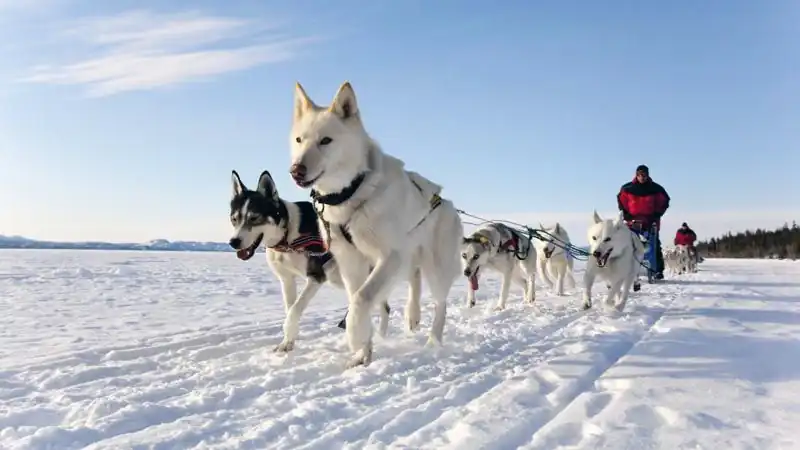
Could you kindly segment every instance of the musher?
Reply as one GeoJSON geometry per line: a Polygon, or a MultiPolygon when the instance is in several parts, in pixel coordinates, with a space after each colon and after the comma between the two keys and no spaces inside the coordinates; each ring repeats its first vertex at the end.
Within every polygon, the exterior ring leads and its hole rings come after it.
{"type": "Polygon", "coordinates": [[[645,165],[639,165],[636,170],[634,179],[621,187],[617,197],[619,210],[623,212],[624,218],[629,227],[649,231],[652,224],[656,225],[655,235],[651,239],[655,238],[656,266],[655,279],[663,279],[664,265],[663,253],[659,236],[661,218],[669,207],[670,197],[662,186],[652,180],[649,175],[649,168],[645,165]]]}

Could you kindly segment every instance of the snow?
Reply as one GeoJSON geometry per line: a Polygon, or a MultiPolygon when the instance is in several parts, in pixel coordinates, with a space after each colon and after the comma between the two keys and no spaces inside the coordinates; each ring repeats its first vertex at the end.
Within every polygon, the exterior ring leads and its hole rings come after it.
{"type": "MultiPolygon", "coordinates": [[[[464,308],[466,284],[460,279],[451,294],[443,348],[424,347],[432,310],[423,302],[423,331],[409,336],[401,328],[405,288],[395,290],[389,337],[376,337],[376,359],[369,367],[343,371],[348,356],[343,332],[335,326],[346,310],[344,293],[325,286],[302,318],[300,339],[289,357],[271,352],[282,336],[283,307],[279,287],[262,257],[244,263],[228,253],[44,250],[0,250],[0,305],[4,313],[0,335],[0,449],[385,449],[552,449],[556,448],[671,449],[765,449],[800,448],[800,326],[800,264],[787,261],[747,260],[706,260],[699,273],[677,277],[633,294],[624,314],[600,310],[579,311],[579,293],[573,288],[568,297],[557,297],[539,285],[535,307],[522,305],[519,290],[513,290],[506,311],[492,311],[499,288],[497,277],[482,284],[476,309],[464,308]]],[[[595,295],[601,298],[606,287],[598,284],[595,295]]]]}
{"type": "MultiPolygon", "coordinates": [[[[107,250],[164,251],[230,251],[230,247],[227,243],[188,241],[171,241],[164,239],[156,239],[143,243],[118,243],[98,241],[78,242],[66,242],[37,240],[19,236],[8,236],[0,235],[0,249],[62,249],[107,250]]],[[[262,247],[256,250],[262,253],[266,250],[262,247]]]]}

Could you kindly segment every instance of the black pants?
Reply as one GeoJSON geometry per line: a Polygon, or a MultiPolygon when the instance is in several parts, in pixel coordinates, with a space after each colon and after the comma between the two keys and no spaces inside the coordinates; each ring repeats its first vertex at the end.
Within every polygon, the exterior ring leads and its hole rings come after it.
{"type": "Polygon", "coordinates": [[[655,246],[654,250],[656,253],[656,269],[655,267],[657,273],[663,276],[664,266],[664,261],[662,248],[659,234],[657,229],[655,236],[655,246]]]}

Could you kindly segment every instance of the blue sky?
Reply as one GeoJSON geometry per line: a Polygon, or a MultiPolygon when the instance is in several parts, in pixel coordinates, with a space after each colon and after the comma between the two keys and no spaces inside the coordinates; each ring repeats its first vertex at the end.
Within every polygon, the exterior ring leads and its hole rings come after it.
{"type": "Polygon", "coordinates": [[[448,0],[358,1],[176,1],[0,0],[0,234],[62,240],[140,241],[156,238],[227,241],[231,168],[253,184],[262,169],[271,170],[283,197],[300,201],[308,195],[289,181],[289,136],[294,81],[300,81],[314,100],[326,105],[344,79],[353,82],[367,128],[388,152],[405,159],[409,167],[445,185],[445,194],[465,210],[491,218],[511,217],[532,222],[562,220],[576,240],[583,240],[594,207],[606,215],[616,212],[615,194],[640,163],[649,164],[653,178],[664,185],[674,200],[664,228],[689,220],[702,236],[758,225],[771,227],[800,217],[800,26],[800,4],[792,0],[751,1],[729,0],[654,2],[564,2],[448,0]]]}

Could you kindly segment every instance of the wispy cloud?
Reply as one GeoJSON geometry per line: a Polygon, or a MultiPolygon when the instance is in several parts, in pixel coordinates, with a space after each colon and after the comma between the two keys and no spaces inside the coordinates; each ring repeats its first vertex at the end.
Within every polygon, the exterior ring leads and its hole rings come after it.
{"type": "Polygon", "coordinates": [[[288,60],[294,57],[299,49],[317,39],[313,37],[289,37],[276,33],[274,24],[265,24],[239,18],[211,16],[198,13],[160,14],[148,11],[130,11],[115,16],[93,17],[81,20],[62,32],[67,45],[84,44],[88,55],[60,65],[42,65],[34,67],[31,74],[23,78],[24,82],[70,85],[86,85],[89,96],[106,96],[128,91],[154,89],[186,82],[207,80],[216,75],[243,70],[266,64],[288,60]]]}
{"type": "Polygon", "coordinates": [[[7,12],[17,12],[35,10],[40,8],[48,4],[49,0],[0,0],[0,13],[7,12]]]}

